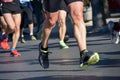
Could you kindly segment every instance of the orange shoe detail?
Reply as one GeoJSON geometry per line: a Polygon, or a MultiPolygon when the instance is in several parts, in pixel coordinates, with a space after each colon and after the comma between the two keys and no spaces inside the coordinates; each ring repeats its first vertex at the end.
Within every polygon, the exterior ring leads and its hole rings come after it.
{"type": "Polygon", "coordinates": [[[12,50],[11,52],[11,56],[16,57],[21,56],[21,54],[16,50],[12,50]]]}
{"type": "Polygon", "coordinates": [[[10,45],[8,44],[8,40],[7,39],[3,39],[0,43],[1,47],[5,50],[9,50],[10,49],[10,45]]]}

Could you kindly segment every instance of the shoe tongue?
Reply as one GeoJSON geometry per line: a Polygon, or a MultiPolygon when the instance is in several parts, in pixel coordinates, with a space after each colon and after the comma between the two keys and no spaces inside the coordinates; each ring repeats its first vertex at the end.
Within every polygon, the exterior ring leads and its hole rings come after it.
{"type": "Polygon", "coordinates": [[[81,51],[80,54],[83,55],[89,51],[85,49],[86,50],[81,51]]]}

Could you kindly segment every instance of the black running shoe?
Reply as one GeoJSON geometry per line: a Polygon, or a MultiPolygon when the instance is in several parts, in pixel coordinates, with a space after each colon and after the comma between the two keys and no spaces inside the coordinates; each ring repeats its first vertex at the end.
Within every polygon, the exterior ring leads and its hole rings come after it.
{"type": "Polygon", "coordinates": [[[67,42],[69,40],[69,36],[67,35],[65,35],[64,40],[64,42],[67,42]]]}
{"type": "Polygon", "coordinates": [[[38,59],[40,64],[44,69],[49,68],[49,60],[48,56],[50,52],[46,51],[41,49],[41,42],[39,45],[39,58],[38,59]]]}
{"type": "Polygon", "coordinates": [[[85,50],[84,52],[80,54],[80,68],[83,69],[87,68],[88,66],[92,64],[96,64],[99,60],[99,54],[96,52],[89,51],[85,50]]]}

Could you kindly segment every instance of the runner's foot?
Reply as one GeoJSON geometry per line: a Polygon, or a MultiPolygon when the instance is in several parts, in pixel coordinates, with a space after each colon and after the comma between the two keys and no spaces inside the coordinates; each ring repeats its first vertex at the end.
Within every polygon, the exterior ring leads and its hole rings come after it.
{"type": "Polygon", "coordinates": [[[12,57],[17,57],[22,55],[16,50],[12,50],[10,54],[12,57]]]}
{"type": "Polygon", "coordinates": [[[9,50],[10,49],[10,45],[8,43],[8,39],[4,34],[1,38],[0,45],[4,50],[9,50]]]}
{"type": "Polygon", "coordinates": [[[83,69],[87,68],[88,66],[92,64],[97,64],[95,63],[99,62],[99,54],[97,52],[93,52],[85,50],[80,54],[80,68],[83,69]]]}
{"type": "Polygon", "coordinates": [[[32,40],[37,40],[35,36],[31,35],[30,38],[32,40]]]}
{"type": "Polygon", "coordinates": [[[41,49],[41,42],[39,45],[39,58],[38,59],[40,64],[44,69],[49,68],[49,57],[48,56],[50,52],[49,53],[47,49],[47,51],[41,49]]]}
{"type": "Polygon", "coordinates": [[[25,43],[26,42],[24,38],[22,37],[20,41],[22,42],[20,43],[25,43]]]}
{"type": "Polygon", "coordinates": [[[64,49],[68,49],[69,48],[66,44],[66,43],[63,42],[65,41],[61,41],[59,42],[60,48],[64,49]]]}

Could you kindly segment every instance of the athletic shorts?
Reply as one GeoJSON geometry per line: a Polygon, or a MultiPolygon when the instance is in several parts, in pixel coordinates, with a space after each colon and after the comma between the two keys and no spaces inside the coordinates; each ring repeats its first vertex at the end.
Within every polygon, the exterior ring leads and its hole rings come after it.
{"type": "Polygon", "coordinates": [[[68,12],[68,8],[64,0],[62,0],[60,5],[60,9],[58,10],[66,10],[64,11],[68,12]]]}
{"type": "Polygon", "coordinates": [[[17,0],[12,1],[14,2],[4,2],[2,6],[2,14],[7,13],[15,14],[20,13],[21,13],[21,9],[17,0]]]}
{"type": "Polygon", "coordinates": [[[63,5],[63,1],[64,1],[66,5],[67,5],[73,2],[80,1],[84,1],[82,0],[43,0],[44,2],[45,10],[49,12],[55,12],[59,10],[60,10],[60,5],[63,5]]]}
{"type": "Polygon", "coordinates": [[[2,16],[2,13],[0,9],[0,16],[2,16]]]}
{"type": "Polygon", "coordinates": [[[2,4],[0,2],[0,16],[2,16],[2,4]]]}
{"type": "Polygon", "coordinates": [[[0,16],[2,16],[2,9],[0,7],[0,16]]]}

